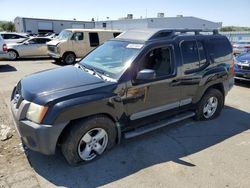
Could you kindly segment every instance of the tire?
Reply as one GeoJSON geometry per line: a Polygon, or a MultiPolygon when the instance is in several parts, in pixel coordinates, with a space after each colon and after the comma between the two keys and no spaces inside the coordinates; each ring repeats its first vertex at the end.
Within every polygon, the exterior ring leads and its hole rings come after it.
{"type": "Polygon", "coordinates": [[[68,65],[74,64],[76,60],[76,57],[74,53],[68,52],[64,54],[62,58],[63,59],[63,63],[67,64],[68,65]]]}
{"type": "Polygon", "coordinates": [[[209,89],[204,95],[198,105],[196,112],[195,119],[204,121],[205,120],[210,120],[215,118],[218,117],[221,112],[224,105],[224,97],[222,93],[219,90],[215,89],[209,89]]]}
{"type": "Polygon", "coordinates": [[[62,142],[61,149],[64,156],[67,161],[70,165],[75,166],[82,162],[85,163],[90,162],[98,158],[115,145],[116,139],[117,134],[115,126],[113,121],[105,116],[99,115],[98,116],[94,116],[84,119],[77,121],[69,130],[67,134],[64,138],[62,142]]]}
{"type": "Polygon", "coordinates": [[[9,50],[7,53],[8,59],[11,60],[16,60],[17,59],[19,55],[18,54],[15,50],[9,50]]]}

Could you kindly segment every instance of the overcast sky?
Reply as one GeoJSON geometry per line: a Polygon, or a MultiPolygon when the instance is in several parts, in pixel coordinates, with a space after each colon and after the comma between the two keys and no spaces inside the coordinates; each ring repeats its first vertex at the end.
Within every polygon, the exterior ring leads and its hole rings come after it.
{"type": "Polygon", "coordinates": [[[250,4],[250,0],[171,0],[104,0],[43,0],[39,1],[31,0],[0,0],[0,20],[13,21],[15,17],[19,16],[24,17],[42,18],[61,19],[71,19],[75,18],[78,20],[89,21],[93,18],[100,20],[106,20],[108,16],[111,19],[117,19],[125,16],[129,13],[133,14],[135,18],[146,17],[156,17],[157,13],[161,12],[165,13],[165,16],[169,17],[178,15],[191,16],[197,17],[217,22],[223,22],[224,26],[232,25],[239,26],[245,26],[250,27],[250,18],[249,14],[250,4]]]}

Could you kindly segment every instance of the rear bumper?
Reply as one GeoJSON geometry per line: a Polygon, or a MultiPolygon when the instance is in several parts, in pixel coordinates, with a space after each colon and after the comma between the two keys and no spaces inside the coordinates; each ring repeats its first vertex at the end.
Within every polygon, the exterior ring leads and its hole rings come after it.
{"type": "Polygon", "coordinates": [[[55,124],[53,125],[38,124],[26,119],[25,117],[30,104],[30,102],[23,100],[17,110],[16,105],[17,107],[16,102],[14,102],[15,98],[11,102],[11,109],[15,125],[16,128],[23,142],[26,146],[32,150],[42,153],[42,154],[51,155],[55,153],[57,142],[60,135],[62,131],[66,126],[68,122],[66,123],[55,124]]]}

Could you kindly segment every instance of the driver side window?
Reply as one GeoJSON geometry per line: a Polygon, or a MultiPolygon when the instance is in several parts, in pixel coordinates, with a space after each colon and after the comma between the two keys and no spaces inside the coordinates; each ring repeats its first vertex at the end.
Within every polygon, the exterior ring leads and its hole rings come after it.
{"type": "Polygon", "coordinates": [[[158,48],[151,50],[145,57],[142,66],[140,70],[146,69],[150,69],[155,71],[156,75],[156,78],[163,77],[171,74],[173,70],[172,68],[172,64],[171,49],[168,47],[161,47],[163,48],[158,48]]]}
{"type": "Polygon", "coordinates": [[[72,39],[73,40],[78,41],[83,40],[83,33],[81,32],[77,32],[73,34],[72,39]]]}

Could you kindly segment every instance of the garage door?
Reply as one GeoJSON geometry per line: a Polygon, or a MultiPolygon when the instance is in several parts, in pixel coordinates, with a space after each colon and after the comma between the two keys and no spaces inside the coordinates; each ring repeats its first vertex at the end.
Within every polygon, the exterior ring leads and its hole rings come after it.
{"type": "Polygon", "coordinates": [[[53,26],[52,22],[38,22],[38,30],[53,30],[53,26]]]}

